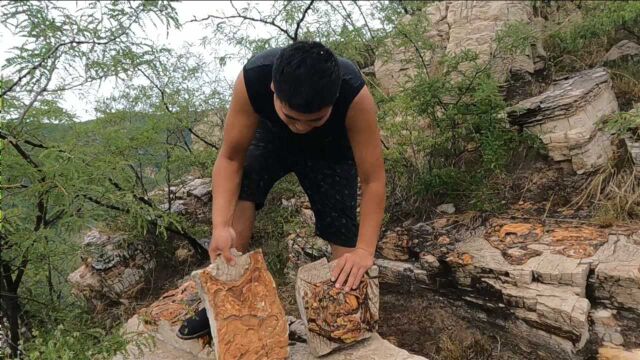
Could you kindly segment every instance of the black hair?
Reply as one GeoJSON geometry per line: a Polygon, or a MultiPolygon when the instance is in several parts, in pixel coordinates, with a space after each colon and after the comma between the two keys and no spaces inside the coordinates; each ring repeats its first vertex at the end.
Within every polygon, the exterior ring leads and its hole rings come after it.
{"type": "Polygon", "coordinates": [[[294,110],[303,113],[311,113],[316,112],[327,106],[333,105],[338,95],[341,81],[341,75],[338,60],[332,51],[319,42],[311,41],[297,41],[282,49],[275,61],[273,68],[272,79],[276,95],[281,101],[294,110]]]}

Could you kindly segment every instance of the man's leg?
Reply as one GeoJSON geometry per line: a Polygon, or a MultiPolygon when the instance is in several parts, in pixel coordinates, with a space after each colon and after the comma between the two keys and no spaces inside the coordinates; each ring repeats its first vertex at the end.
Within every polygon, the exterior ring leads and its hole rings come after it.
{"type": "Polygon", "coordinates": [[[316,234],[331,244],[332,250],[332,258],[335,259],[353,250],[356,246],[358,230],[358,222],[356,213],[357,205],[357,172],[355,162],[348,158],[322,158],[316,157],[301,160],[294,170],[302,187],[309,198],[315,217],[316,234]]]}

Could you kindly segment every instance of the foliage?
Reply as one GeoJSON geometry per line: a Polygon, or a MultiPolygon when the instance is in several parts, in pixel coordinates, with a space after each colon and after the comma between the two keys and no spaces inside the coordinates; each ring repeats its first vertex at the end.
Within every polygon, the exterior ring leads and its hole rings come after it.
{"type": "Polygon", "coordinates": [[[604,120],[600,125],[607,131],[620,136],[629,135],[638,140],[640,125],[640,107],[637,108],[627,112],[622,112],[613,114],[604,120]]]}
{"type": "MultiPolygon", "coordinates": [[[[166,211],[157,203],[148,196],[152,189],[165,186],[198,166],[203,172],[211,167],[204,160],[215,156],[216,143],[210,143],[211,150],[197,151],[191,148],[196,124],[226,103],[225,89],[206,61],[188,52],[180,53],[158,46],[139,33],[147,23],[162,24],[168,30],[180,26],[175,10],[169,2],[111,3],[93,2],[84,4],[74,13],[54,2],[15,2],[3,5],[0,15],[3,26],[26,40],[2,66],[9,75],[2,87],[3,110],[0,122],[0,140],[6,141],[2,159],[3,216],[0,234],[0,303],[3,317],[10,327],[12,344],[20,344],[21,327],[34,334],[36,339],[23,346],[37,358],[57,358],[74,357],[85,347],[109,353],[118,340],[116,334],[104,335],[104,347],[98,344],[92,330],[77,335],[79,329],[105,329],[103,324],[89,324],[71,309],[84,309],[70,293],[65,277],[78,265],[79,235],[90,224],[107,223],[129,233],[131,239],[147,239],[148,231],[157,232],[148,246],[161,248],[169,231],[195,243],[195,237],[190,232],[189,220],[166,211]],[[111,96],[99,102],[97,120],[78,124],[74,115],[65,111],[59,103],[62,93],[84,89],[89,84],[119,79],[111,96]]],[[[16,356],[21,350],[12,346],[11,350],[16,356]]],[[[202,253],[200,245],[192,245],[202,253]]]]}
{"type": "MultiPolygon", "coordinates": [[[[612,46],[622,40],[630,40],[640,44],[640,3],[636,1],[590,1],[581,3],[580,9],[565,10],[569,15],[565,16],[555,27],[549,26],[544,43],[544,47],[548,54],[550,67],[554,73],[564,74],[587,69],[601,65],[602,59],[612,46]]],[[[634,103],[640,102],[640,61],[618,62],[606,65],[611,75],[615,92],[622,110],[627,110],[633,107],[634,103]]],[[[560,7],[568,5],[561,2],[560,7]]]]}
{"type": "Polygon", "coordinates": [[[585,2],[581,8],[582,16],[582,20],[577,22],[568,28],[555,32],[550,35],[550,43],[559,48],[557,53],[561,54],[572,53],[576,53],[582,51],[589,42],[596,41],[600,39],[613,39],[618,36],[617,32],[622,31],[640,41],[640,33],[637,32],[640,27],[640,3],[633,1],[618,1],[604,2],[592,1],[590,2],[585,2]]]}
{"type": "Polygon", "coordinates": [[[438,46],[423,36],[424,28],[430,26],[422,16],[414,16],[399,23],[391,43],[395,47],[399,46],[415,50],[412,59],[417,72],[399,94],[389,98],[379,93],[383,129],[389,139],[386,160],[391,181],[389,210],[402,217],[410,213],[416,214],[416,209],[429,209],[425,204],[449,201],[457,201],[475,209],[496,210],[500,203],[492,196],[496,191],[487,179],[499,176],[505,171],[514,153],[523,146],[532,145],[531,137],[520,134],[509,127],[504,114],[505,104],[498,84],[494,78],[491,69],[492,65],[502,57],[521,54],[529,49],[536,34],[524,23],[509,23],[496,37],[497,49],[489,59],[480,59],[476,53],[468,51],[448,55],[438,52],[438,46]],[[432,57],[431,53],[438,53],[437,57],[432,57]]]}

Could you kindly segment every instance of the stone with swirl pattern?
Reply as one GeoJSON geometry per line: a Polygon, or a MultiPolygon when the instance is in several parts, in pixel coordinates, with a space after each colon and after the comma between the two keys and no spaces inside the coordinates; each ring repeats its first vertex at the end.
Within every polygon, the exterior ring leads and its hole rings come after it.
{"type": "Polygon", "coordinates": [[[330,278],[330,269],[333,264],[324,259],[301,267],[298,273],[296,285],[296,291],[298,306],[308,331],[308,344],[311,353],[316,356],[322,356],[336,349],[348,346],[371,336],[377,328],[379,295],[377,273],[377,267],[371,268],[357,288],[346,292],[341,289],[336,289],[330,278]]]}
{"type": "Polygon", "coordinates": [[[261,251],[257,250],[243,255],[236,254],[236,265],[228,266],[220,256],[215,263],[204,269],[196,271],[192,274],[204,303],[211,324],[213,343],[218,360],[255,360],[264,359],[283,360],[288,358],[288,323],[282,305],[278,297],[275,283],[267,268],[261,251]]]}

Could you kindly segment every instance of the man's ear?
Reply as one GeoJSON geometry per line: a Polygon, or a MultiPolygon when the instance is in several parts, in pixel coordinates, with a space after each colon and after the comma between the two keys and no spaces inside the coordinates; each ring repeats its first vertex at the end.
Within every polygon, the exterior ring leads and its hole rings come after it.
{"type": "Polygon", "coordinates": [[[271,91],[275,93],[275,89],[274,87],[273,80],[270,84],[270,89],[273,90],[271,91]]]}

